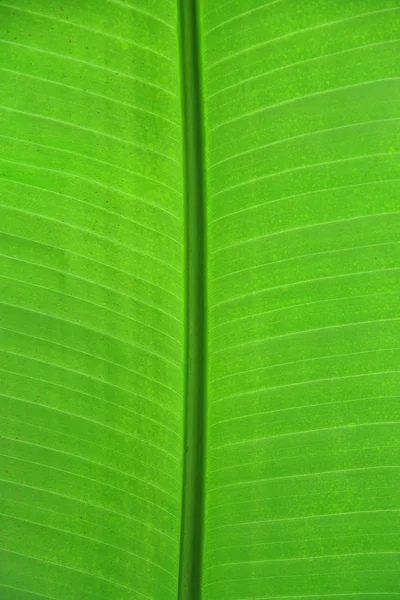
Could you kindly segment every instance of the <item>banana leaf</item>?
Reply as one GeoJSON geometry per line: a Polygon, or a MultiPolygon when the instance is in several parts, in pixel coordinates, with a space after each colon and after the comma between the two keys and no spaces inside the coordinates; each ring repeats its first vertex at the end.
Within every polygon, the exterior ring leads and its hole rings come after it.
{"type": "Polygon", "coordinates": [[[400,598],[400,247],[400,13],[398,0],[0,0],[0,599],[8,600],[381,600],[400,598]]]}

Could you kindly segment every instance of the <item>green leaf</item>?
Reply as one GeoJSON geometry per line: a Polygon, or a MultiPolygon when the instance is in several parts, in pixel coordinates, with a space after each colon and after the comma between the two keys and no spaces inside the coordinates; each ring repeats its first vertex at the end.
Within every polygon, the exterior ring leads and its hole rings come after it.
{"type": "Polygon", "coordinates": [[[1,275],[2,297],[1,324],[2,419],[1,460],[1,598],[119,599],[176,598],[179,567],[184,422],[184,218],[179,50],[176,3],[157,8],[149,2],[12,0],[1,3],[2,40],[1,157],[1,275]]]}
{"type": "Polygon", "coordinates": [[[0,597],[5,600],[354,600],[379,600],[400,597],[399,293],[400,167],[400,13],[397,0],[358,1],[232,0],[0,0],[0,322],[0,597]]]}

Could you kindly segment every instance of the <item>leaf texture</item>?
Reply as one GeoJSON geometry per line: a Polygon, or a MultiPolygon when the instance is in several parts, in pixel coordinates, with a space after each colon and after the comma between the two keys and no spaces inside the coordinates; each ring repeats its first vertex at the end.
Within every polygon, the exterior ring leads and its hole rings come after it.
{"type": "Polygon", "coordinates": [[[400,191],[400,12],[397,0],[161,0],[0,0],[0,458],[0,598],[7,600],[382,600],[400,597],[400,378],[399,261],[400,191]],[[187,25],[197,27],[191,43],[187,25]]]}
{"type": "Polygon", "coordinates": [[[116,0],[52,2],[40,0],[9,0],[0,3],[1,37],[1,199],[0,252],[1,318],[1,572],[1,598],[13,600],[30,598],[89,599],[176,598],[179,563],[183,443],[184,241],[179,41],[176,3],[126,2],[116,0]]]}
{"type": "Polygon", "coordinates": [[[400,539],[399,279],[400,13],[394,1],[362,2],[231,1],[217,3],[201,2],[207,174],[209,353],[204,581],[203,596],[205,600],[324,599],[365,599],[399,597],[400,539]]]}

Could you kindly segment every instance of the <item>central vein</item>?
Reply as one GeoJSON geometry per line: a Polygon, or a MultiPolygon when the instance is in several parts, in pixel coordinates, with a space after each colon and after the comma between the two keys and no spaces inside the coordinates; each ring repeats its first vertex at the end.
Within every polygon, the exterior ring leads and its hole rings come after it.
{"type": "Polygon", "coordinates": [[[205,352],[205,231],[202,110],[200,79],[198,20],[196,9],[197,0],[179,0],[181,35],[181,66],[182,80],[184,148],[185,152],[186,254],[186,410],[184,462],[183,497],[179,589],[179,600],[196,600],[200,598],[204,488],[204,457],[205,371],[206,365],[205,352]]]}

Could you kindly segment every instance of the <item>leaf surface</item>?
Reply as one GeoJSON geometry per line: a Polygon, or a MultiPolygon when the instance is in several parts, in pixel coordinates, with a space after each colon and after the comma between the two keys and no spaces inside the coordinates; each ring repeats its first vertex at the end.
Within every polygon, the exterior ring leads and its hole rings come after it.
{"type": "Polygon", "coordinates": [[[40,597],[78,599],[176,598],[179,567],[183,440],[184,240],[180,81],[177,8],[171,1],[157,7],[148,2],[89,1],[56,3],[39,0],[1,2],[1,188],[1,370],[2,376],[1,437],[1,574],[2,598],[20,599],[40,597]]]}
{"type": "Polygon", "coordinates": [[[279,600],[373,600],[400,597],[399,294],[400,13],[397,0],[297,2],[293,0],[68,0],[58,3],[41,0],[0,0],[0,303],[0,597],[9,600],[279,600]]]}
{"type": "Polygon", "coordinates": [[[204,597],[208,600],[382,598],[399,596],[399,382],[399,153],[400,149],[399,12],[396,2],[275,2],[202,2],[202,27],[208,195],[207,199],[209,320],[209,361],[204,579],[204,597]]]}

